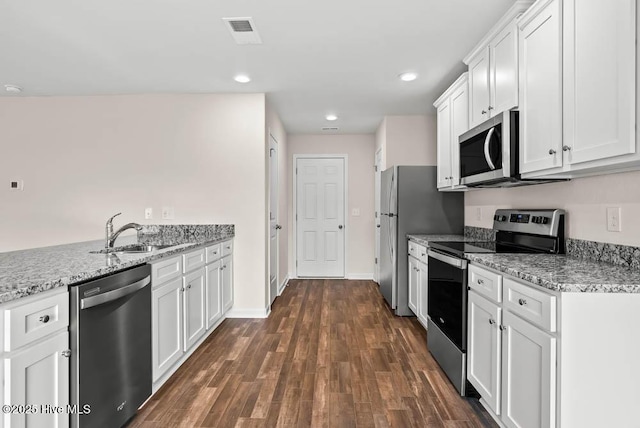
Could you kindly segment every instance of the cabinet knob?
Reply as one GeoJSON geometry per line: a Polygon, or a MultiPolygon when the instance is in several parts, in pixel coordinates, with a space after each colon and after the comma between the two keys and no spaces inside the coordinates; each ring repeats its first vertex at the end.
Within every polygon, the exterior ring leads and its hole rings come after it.
{"type": "Polygon", "coordinates": [[[506,329],[506,327],[504,325],[500,325],[499,327],[501,331],[507,330],[506,329]]]}
{"type": "Polygon", "coordinates": [[[494,107],[492,106],[488,106],[488,109],[489,111],[494,109],[494,107]]]}
{"type": "Polygon", "coordinates": [[[552,155],[556,154],[556,150],[553,149],[549,149],[548,153],[551,155],[552,155]]]}
{"type": "Polygon", "coordinates": [[[278,224],[276,224],[275,227],[276,230],[278,230],[282,229],[282,226],[278,224]]]}
{"type": "Polygon", "coordinates": [[[485,115],[487,112],[488,111],[482,110],[481,113],[483,115],[485,115]]]}
{"type": "Polygon", "coordinates": [[[222,268],[222,269],[226,269],[227,267],[227,265],[223,265],[222,268]]]}
{"type": "Polygon", "coordinates": [[[479,280],[478,278],[477,283],[480,285],[484,284],[484,280],[480,279],[479,280]]]}
{"type": "Polygon", "coordinates": [[[571,149],[571,147],[570,146],[564,145],[563,147],[563,151],[570,151],[571,149]]]}
{"type": "Polygon", "coordinates": [[[422,257],[426,256],[426,253],[421,253],[422,257]]]}
{"type": "Polygon", "coordinates": [[[191,289],[191,285],[190,283],[187,287],[187,289],[191,289]]]}
{"type": "Polygon", "coordinates": [[[61,352],[61,356],[69,358],[71,355],[71,351],[72,350],[69,349],[65,350],[61,352]]]}
{"type": "Polygon", "coordinates": [[[343,229],[343,225],[338,225],[339,230],[340,229],[343,229]]]}
{"type": "Polygon", "coordinates": [[[519,305],[523,306],[527,304],[527,301],[524,299],[520,298],[518,301],[519,305]]]}
{"type": "Polygon", "coordinates": [[[491,318],[489,318],[489,324],[491,325],[495,324],[495,320],[494,320],[491,318]]]}
{"type": "Polygon", "coordinates": [[[40,322],[45,323],[49,322],[50,318],[50,316],[48,315],[44,315],[39,318],[39,320],[40,322]]]}

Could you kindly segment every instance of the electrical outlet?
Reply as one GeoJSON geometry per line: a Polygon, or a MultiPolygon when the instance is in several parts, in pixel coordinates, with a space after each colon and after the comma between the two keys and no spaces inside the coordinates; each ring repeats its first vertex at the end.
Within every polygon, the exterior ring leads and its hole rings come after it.
{"type": "Polygon", "coordinates": [[[607,207],[607,231],[617,232],[621,232],[621,207],[607,207]]]}
{"type": "Polygon", "coordinates": [[[482,209],[479,207],[477,207],[476,210],[476,219],[477,221],[481,221],[482,219],[482,209]]]}
{"type": "Polygon", "coordinates": [[[174,207],[168,206],[162,208],[162,219],[169,220],[173,219],[175,218],[174,213],[174,207]]]}
{"type": "Polygon", "coordinates": [[[352,211],[352,216],[360,216],[360,209],[358,208],[353,208],[352,211]]]}
{"type": "Polygon", "coordinates": [[[153,219],[153,210],[150,206],[149,208],[145,208],[144,217],[144,218],[148,220],[149,219],[153,219]]]}

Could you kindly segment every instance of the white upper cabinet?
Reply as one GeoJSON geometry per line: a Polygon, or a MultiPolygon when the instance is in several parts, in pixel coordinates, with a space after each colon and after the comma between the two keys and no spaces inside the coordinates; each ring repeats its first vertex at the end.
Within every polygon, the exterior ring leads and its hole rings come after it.
{"type": "Polygon", "coordinates": [[[459,153],[459,136],[469,129],[468,116],[469,112],[468,101],[468,73],[464,73],[444,92],[434,104],[437,109],[437,164],[438,190],[453,190],[464,189],[466,186],[460,186],[459,153]]]}
{"type": "Polygon", "coordinates": [[[553,177],[577,177],[639,168],[640,164],[636,135],[637,70],[636,31],[637,6],[635,0],[618,0],[607,2],[596,0],[548,0],[537,2],[518,22],[520,42],[520,170],[524,178],[553,177]]]}
{"type": "Polygon", "coordinates": [[[520,39],[520,83],[519,87],[520,97],[520,173],[555,167],[562,165],[562,65],[560,0],[537,2],[519,22],[520,39]]]}
{"type": "Polygon", "coordinates": [[[534,2],[521,0],[516,2],[464,60],[469,68],[469,127],[472,128],[501,112],[518,106],[518,33],[515,19],[528,8],[534,2]]]}
{"type": "Polygon", "coordinates": [[[564,83],[563,88],[565,128],[564,149],[565,160],[571,164],[633,153],[636,149],[635,132],[635,65],[636,45],[635,15],[636,0],[603,1],[599,0],[564,0],[563,10],[564,18],[564,83]]]}

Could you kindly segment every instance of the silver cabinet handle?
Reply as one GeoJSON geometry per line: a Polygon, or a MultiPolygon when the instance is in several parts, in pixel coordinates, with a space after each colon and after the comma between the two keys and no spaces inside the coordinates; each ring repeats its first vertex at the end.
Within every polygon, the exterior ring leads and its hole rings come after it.
{"type": "Polygon", "coordinates": [[[500,325],[499,327],[501,331],[507,330],[506,329],[506,327],[504,325],[500,325]]]}
{"type": "Polygon", "coordinates": [[[492,127],[487,134],[485,139],[484,146],[484,153],[485,159],[488,165],[491,170],[495,170],[496,168],[491,159],[490,154],[489,147],[489,143],[493,134],[495,131],[495,127],[492,127]]]}
{"type": "Polygon", "coordinates": [[[61,356],[69,358],[71,355],[71,351],[72,350],[69,349],[65,350],[61,352],[61,356]]]}
{"type": "Polygon", "coordinates": [[[551,155],[557,154],[555,153],[557,152],[553,149],[549,149],[548,153],[551,155]]]}
{"type": "Polygon", "coordinates": [[[48,315],[44,315],[39,318],[39,320],[40,322],[45,323],[49,322],[50,318],[50,316],[48,315]]]}
{"type": "Polygon", "coordinates": [[[570,146],[564,145],[563,147],[563,151],[570,151],[571,149],[571,147],[570,146]]]}
{"type": "Polygon", "coordinates": [[[478,278],[477,283],[480,285],[484,284],[484,280],[480,279],[479,280],[478,278]]]}
{"type": "Polygon", "coordinates": [[[491,318],[489,318],[489,324],[491,325],[495,324],[495,320],[494,320],[491,318]]]}
{"type": "Polygon", "coordinates": [[[518,301],[519,305],[523,306],[527,304],[527,301],[524,299],[520,298],[518,301]]]}

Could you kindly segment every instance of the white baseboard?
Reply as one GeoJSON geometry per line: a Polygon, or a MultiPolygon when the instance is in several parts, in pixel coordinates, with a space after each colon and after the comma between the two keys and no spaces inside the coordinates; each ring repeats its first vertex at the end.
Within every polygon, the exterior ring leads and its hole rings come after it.
{"type": "Polygon", "coordinates": [[[346,279],[353,280],[373,280],[373,273],[352,273],[347,275],[346,279]]]}
{"type": "Polygon", "coordinates": [[[270,307],[262,309],[250,309],[236,308],[234,307],[227,312],[225,316],[227,318],[267,318],[270,311],[270,307]]]}
{"type": "Polygon", "coordinates": [[[280,296],[284,290],[284,288],[288,285],[289,279],[289,275],[287,275],[283,280],[283,282],[279,285],[277,295],[280,296]]]}

